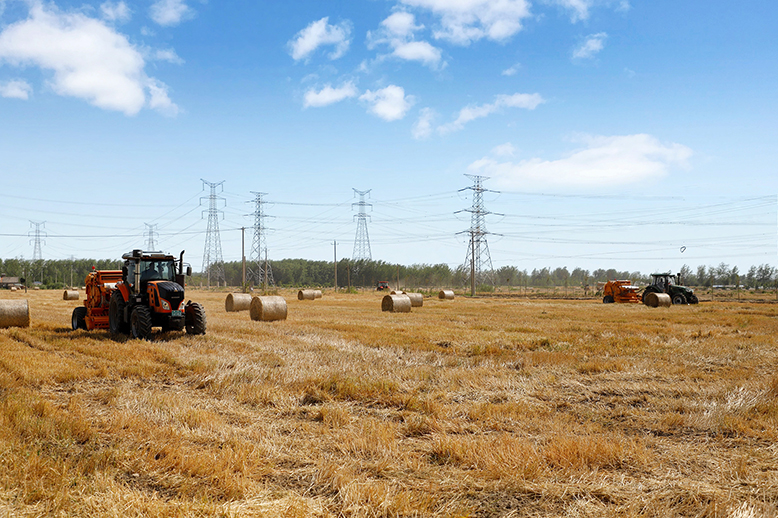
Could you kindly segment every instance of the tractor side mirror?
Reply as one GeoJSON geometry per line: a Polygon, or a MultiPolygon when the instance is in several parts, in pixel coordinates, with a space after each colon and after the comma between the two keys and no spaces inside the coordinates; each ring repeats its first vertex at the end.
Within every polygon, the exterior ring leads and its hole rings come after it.
{"type": "Polygon", "coordinates": [[[125,266],[123,266],[121,272],[122,270],[122,276],[125,282],[128,274],[128,268],[125,266]]]}
{"type": "Polygon", "coordinates": [[[190,277],[192,276],[192,268],[191,266],[187,266],[186,273],[187,276],[190,277]]]}

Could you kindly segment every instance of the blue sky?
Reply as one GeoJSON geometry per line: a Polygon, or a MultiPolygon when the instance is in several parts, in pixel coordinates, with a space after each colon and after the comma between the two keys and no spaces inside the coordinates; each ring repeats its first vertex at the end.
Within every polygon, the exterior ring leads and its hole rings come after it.
{"type": "Polygon", "coordinates": [[[267,192],[268,256],[331,260],[333,240],[339,243],[339,257],[350,257],[356,230],[353,189],[371,190],[370,238],[373,258],[392,262],[460,264],[466,257],[468,213],[454,213],[471,206],[468,174],[486,176],[489,244],[494,267],[512,265],[522,269],[558,266],[648,271],[724,263],[732,265],[776,264],[778,203],[775,158],[778,82],[778,5],[764,0],[734,5],[698,1],[574,0],[378,0],[227,3],[200,0],[96,1],[92,2],[0,0],[0,222],[0,256],[32,258],[31,221],[44,222],[43,259],[78,257],[114,258],[145,243],[146,224],[155,225],[159,247],[176,253],[184,247],[195,269],[201,265],[207,222],[202,179],[223,183],[220,228],[224,260],[240,260],[241,226],[250,244],[254,191],[267,192]]]}

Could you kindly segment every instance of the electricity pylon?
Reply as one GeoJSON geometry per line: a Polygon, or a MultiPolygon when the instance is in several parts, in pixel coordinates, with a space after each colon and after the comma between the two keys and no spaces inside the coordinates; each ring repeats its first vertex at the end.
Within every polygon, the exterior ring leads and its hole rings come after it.
{"type": "Polygon", "coordinates": [[[359,195],[361,201],[352,204],[352,208],[357,205],[359,211],[354,217],[357,221],[357,226],[352,257],[352,261],[367,260],[372,259],[367,226],[367,220],[370,216],[367,213],[367,209],[372,207],[372,204],[366,203],[365,198],[372,190],[362,191],[353,188],[355,195],[359,195]]]}
{"type": "MultiPolygon", "coordinates": [[[[209,197],[208,224],[203,259],[203,270],[207,275],[207,281],[209,289],[211,284],[211,278],[213,277],[218,287],[221,281],[226,286],[226,279],[223,262],[218,220],[220,211],[217,209],[219,199],[227,203],[224,198],[217,196],[217,188],[222,186],[224,182],[212,183],[201,179],[204,185],[209,185],[211,192],[209,197]]],[[[204,199],[206,198],[201,196],[200,203],[204,199]]]]}
{"type": "Polygon", "coordinates": [[[146,229],[145,234],[147,238],[147,246],[146,250],[152,251],[156,250],[155,240],[155,236],[159,237],[156,229],[157,225],[153,224],[143,223],[146,225],[146,229]]]}
{"type": "Polygon", "coordinates": [[[484,208],[483,195],[487,190],[483,188],[483,183],[488,177],[473,175],[464,175],[474,181],[474,186],[459,190],[473,190],[473,201],[470,209],[463,210],[471,213],[471,228],[464,232],[469,236],[469,240],[465,263],[470,269],[471,294],[475,295],[475,289],[479,284],[490,283],[494,282],[493,268],[487,241],[486,235],[491,233],[486,230],[485,219],[491,213],[484,208]]]}
{"type": "Polygon", "coordinates": [[[261,286],[274,286],[274,282],[272,268],[267,259],[266,227],[264,221],[267,216],[264,211],[264,202],[263,197],[268,193],[257,192],[251,191],[255,196],[254,227],[254,234],[250,256],[249,281],[261,286]]]}

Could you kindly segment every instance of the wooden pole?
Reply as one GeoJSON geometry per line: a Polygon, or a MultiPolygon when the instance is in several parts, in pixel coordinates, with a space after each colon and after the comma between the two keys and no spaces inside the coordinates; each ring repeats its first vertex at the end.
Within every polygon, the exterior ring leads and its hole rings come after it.
{"type": "Polygon", "coordinates": [[[247,289],[246,276],[246,267],[245,244],[245,227],[241,227],[241,235],[242,257],[242,292],[246,293],[247,289]]]}

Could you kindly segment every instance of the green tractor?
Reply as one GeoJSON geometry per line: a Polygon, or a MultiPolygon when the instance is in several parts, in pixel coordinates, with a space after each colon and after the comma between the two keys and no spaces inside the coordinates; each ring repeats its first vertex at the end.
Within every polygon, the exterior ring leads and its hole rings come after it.
{"type": "Polygon", "coordinates": [[[644,304],[648,293],[664,293],[669,295],[673,304],[697,304],[699,301],[692,289],[680,284],[680,274],[676,275],[669,273],[656,273],[651,275],[652,279],[651,284],[646,287],[643,292],[642,297],[644,304]]]}

